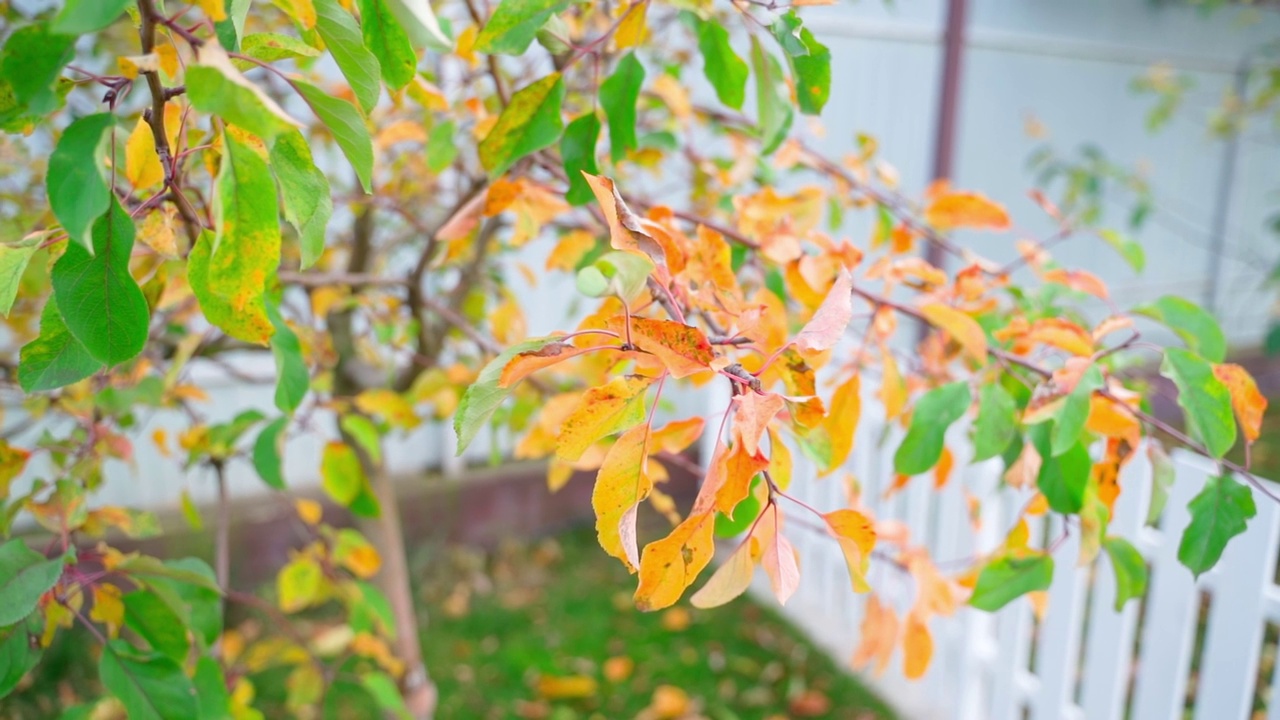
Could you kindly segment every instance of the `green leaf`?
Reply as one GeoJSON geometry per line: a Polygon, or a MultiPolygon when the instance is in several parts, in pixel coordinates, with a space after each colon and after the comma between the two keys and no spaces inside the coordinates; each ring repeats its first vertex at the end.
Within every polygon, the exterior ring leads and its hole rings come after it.
{"type": "Polygon", "coordinates": [[[569,6],[568,0],[502,0],[477,37],[473,47],[477,53],[520,55],[525,53],[540,28],[556,13],[569,6]]]}
{"type": "Polygon", "coordinates": [[[74,242],[85,248],[92,248],[90,234],[95,221],[109,211],[111,201],[105,158],[111,130],[114,126],[114,116],[105,112],[80,118],[66,128],[50,156],[46,176],[46,184],[50,207],[55,216],[74,242]]]}
{"type": "Polygon", "coordinates": [[[204,44],[198,51],[197,62],[186,69],[186,95],[194,108],[219,117],[267,141],[298,127],[298,123],[259,87],[247,79],[231,62],[225,50],[215,42],[204,44]]]}
{"type": "Polygon", "coordinates": [[[168,657],[178,664],[183,662],[190,648],[186,628],[182,620],[172,609],[153,592],[145,590],[138,590],[124,594],[121,599],[124,605],[125,613],[124,621],[127,626],[145,640],[152,649],[168,657]]]}
{"type": "Polygon", "coordinates": [[[381,448],[379,431],[370,419],[362,414],[349,413],[342,416],[340,420],[340,427],[366,454],[375,465],[381,464],[381,448]]]}
{"type": "Polygon", "coordinates": [[[305,269],[313,265],[324,252],[327,227],[333,212],[330,184],[326,176],[315,166],[309,144],[299,131],[290,131],[277,138],[270,151],[270,162],[281,191],[285,218],[298,233],[301,253],[300,268],[305,269]]]}
{"type": "Polygon", "coordinates": [[[599,90],[599,100],[605,112],[609,128],[611,156],[615,164],[626,157],[627,152],[637,147],[636,122],[637,104],[645,76],[645,69],[633,52],[623,57],[618,63],[613,73],[601,83],[599,90]]]}
{"type": "Polygon", "coordinates": [[[698,45],[704,60],[704,72],[707,79],[713,86],[720,101],[727,106],[736,109],[741,109],[745,98],[745,91],[749,70],[746,62],[737,55],[730,44],[728,31],[717,22],[697,20],[698,45]]]}
{"type": "Polygon", "coordinates": [[[108,691],[121,702],[130,720],[189,720],[198,717],[198,706],[195,687],[176,662],[161,655],[145,655],[138,653],[125,642],[112,639],[103,651],[99,663],[99,678],[108,691]]]}
{"type": "Polygon", "coordinates": [[[56,263],[51,272],[53,292],[66,327],[94,358],[110,366],[132,359],[140,353],[146,344],[150,319],[149,309],[142,291],[128,270],[135,232],[133,221],[120,205],[113,200],[109,211],[95,222],[92,229],[93,255],[77,244],[68,244],[64,254],[56,263]]]}
{"type": "Polygon", "coordinates": [[[10,629],[0,640],[0,698],[7,696],[19,683],[28,672],[36,666],[43,652],[40,644],[24,624],[19,624],[10,629]]]}
{"type": "Polygon", "coordinates": [[[360,495],[367,483],[358,455],[350,446],[340,442],[329,442],[323,452],[321,465],[322,483],[324,489],[334,500],[345,506],[351,505],[360,495]]]}
{"type": "Polygon", "coordinates": [[[277,370],[277,383],[274,400],[278,409],[285,413],[293,413],[301,403],[310,388],[310,377],[309,370],[303,358],[300,344],[297,336],[280,315],[278,308],[272,303],[266,303],[267,314],[275,330],[271,340],[271,347],[277,370]]]}
{"type": "Polygon", "coordinates": [[[1148,445],[1148,456],[1152,470],[1152,492],[1145,524],[1152,526],[1156,525],[1160,518],[1167,502],[1169,491],[1176,478],[1176,474],[1172,459],[1157,442],[1153,440],[1148,445]]]}
{"type": "Polygon", "coordinates": [[[409,36],[414,47],[430,46],[438,50],[447,51],[453,49],[453,43],[441,27],[438,19],[427,0],[384,0],[409,36]]]}
{"type": "Polygon", "coordinates": [[[757,123],[761,138],[761,152],[765,155],[772,154],[785,139],[793,121],[793,114],[783,81],[781,67],[775,58],[767,53],[757,38],[752,35],[751,42],[751,61],[756,77],[757,123]]]}
{"type": "Polygon", "coordinates": [[[76,382],[90,376],[104,367],[102,363],[92,357],[84,347],[67,329],[57,306],[56,297],[50,295],[42,312],[39,336],[22,347],[18,371],[19,384],[25,392],[35,392],[59,388],[76,382]]]}
{"type": "Polygon", "coordinates": [[[359,23],[335,0],[313,0],[317,15],[316,30],[323,40],[339,69],[347,80],[364,113],[370,112],[377,103],[380,93],[380,64],[378,59],[365,45],[359,23]]]}
{"type": "Polygon", "coordinates": [[[1141,244],[1129,237],[1115,230],[1105,229],[1099,231],[1099,236],[1109,245],[1118,252],[1121,256],[1136,272],[1141,273],[1145,268],[1145,252],[1141,244]]]}
{"type": "Polygon", "coordinates": [[[1001,455],[1017,434],[1018,427],[1017,414],[1017,406],[1014,399],[997,381],[983,385],[980,391],[978,415],[975,425],[973,462],[979,462],[1001,455]]]}
{"type": "Polygon", "coordinates": [[[406,86],[415,76],[418,59],[408,34],[392,12],[387,0],[359,0],[361,27],[365,45],[377,58],[383,79],[389,88],[398,90],[406,86]]]}
{"type": "Polygon", "coordinates": [[[280,417],[265,426],[256,439],[252,451],[252,462],[261,479],[269,486],[278,490],[285,490],[285,482],[283,474],[283,453],[284,431],[287,427],[288,417],[280,417]]]}
{"type": "Polygon", "coordinates": [[[57,33],[74,36],[96,32],[115,22],[133,0],[68,0],[54,19],[52,25],[52,30],[57,33]]]}
{"type": "Polygon", "coordinates": [[[555,144],[562,133],[561,103],[565,94],[565,88],[561,75],[557,71],[523,88],[515,93],[491,130],[479,144],[478,150],[481,163],[492,178],[501,175],[520,158],[555,144]]]}
{"type": "Polygon", "coordinates": [[[201,577],[203,581],[199,583],[185,582],[174,580],[153,580],[148,584],[154,588],[160,583],[166,583],[181,604],[176,607],[179,616],[205,648],[211,647],[223,631],[223,602],[221,593],[209,587],[216,584],[216,577],[212,568],[202,559],[193,556],[164,561],[165,566],[172,570],[201,577]]]}
{"type": "Polygon", "coordinates": [[[1098,365],[1092,365],[1084,373],[1071,393],[1067,396],[1056,414],[1051,440],[1051,452],[1054,457],[1065,453],[1077,444],[1084,429],[1090,410],[1092,394],[1104,386],[1104,380],[1098,365]]]}
{"type": "Polygon", "coordinates": [[[476,379],[463,394],[454,416],[454,427],[458,442],[457,455],[461,455],[475,436],[514,388],[500,388],[498,383],[504,368],[517,354],[538,350],[550,343],[560,341],[555,337],[544,337],[527,340],[507,348],[484,367],[476,379]]]}
{"type": "Polygon", "coordinates": [[[215,23],[215,32],[218,42],[223,47],[235,51],[241,49],[241,40],[244,36],[244,27],[252,0],[225,0],[227,19],[215,23]]]}
{"type": "Polygon", "coordinates": [[[206,573],[202,570],[195,570],[176,564],[174,560],[167,563],[150,556],[141,555],[130,557],[117,565],[116,569],[150,586],[159,586],[155,579],[168,580],[192,585],[218,593],[219,589],[211,574],[206,573]]]}
{"type": "Polygon", "coordinates": [[[1092,461],[1086,446],[1078,441],[1066,451],[1058,455],[1052,455],[1053,424],[1046,423],[1031,426],[1030,437],[1042,460],[1037,480],[1037,486],[1044,495],[1051,509],[1061,513],[1078,513],[1084,506],[1084,500],[1092,467],[1092,461]]]}
{"type": "Polygon", "coordinates": [[[215,237],[207,275],[208,289],[228,302],[233,310],[242,312],[247,308],[256,308],[262,304],[264,291],[274,279],[280,261],[281,239],[275,182],[266,161],[251,147],[229,132],[224,134],[224,149],[214,192],[215,237]]]}
{"type": "Polygon", "coordinates": [[[918,399],[912,414],[911,424],[906,436],[895,454],[894,463],[896,472],[908,475],[917,475],[928,471],[935,466],[941,456],[948,427],[963,416],[969,407],[971,397],[968,383],[959,381],[931,389],[918,399]]]}
{"type": "Polygon", "coordinates": [[[569,188],[565,196],[566,201],[575,206],[583,205],[594,200],[594,195],[582,172],[599,175],[599,171],[595,152],[601,126],[598,116],[593,112],[588,112],[569,123],[560,142],[560,152],[569,182],[569,188]]]}
{"type": "Polygon", "coordinates": [[[201,657],[197,662],[193,681],[198,697],[199,711],[198,720],[231,720],[230,705],[230,697],[227,690],[225,677],[217,661],[210,657],[201,657]]]}
{"type": "Polygon", "coordinates": [[[403,720],[412,720],[413,716],[405,704],[403,696],[395,681],[386,673],[378,671],[363,672],[360,676],[361,684],[380,708],[394,717],[403,720]]]}
{"type": "Polygon", "coordinates": [[[46,233],[35,233],[11,243],[0,244],[0,314],[7,317],[16,298],[25,271],[31,259],[40,247],[41,243],[48,237],[46,233]]]}
{"type": "Polygon", "coordinates": [[[1148,575],[1146,561],[1135,547],[1123,538],[1112,536],[1103,540],[1103,547],[1108,554],[1115,574],[1116,592],[1115,611],[1120,611],[1127,600],[1134,598],[1139,598],[1145,595],[1148,575]]]}
{"type": "MultiPolygon", "coordinates": [[[[321,52],[296,37],[272,32],[261,32],[247,35],[242,39],[240,54],[268,63],[286,59],[299,59],[320,57],[321,52]]],[[[233,60],[238,69],[243,70],[256,66],[256,64],[241,60],[233,60]]]]}
{"type": "Polygon", "coordinates": [[[17,102],[28,107],[29,111],[37,115],[49,113],[58,106],[60,99],[53,87],[62,70],[74,57],[74,36],[55,34],[42,22],[20,28],[9,35],[3,46],[3,57],[0,61],[0,78],[8,81],[17,102]]]}
{"type": "Polygon", "coordinates": [[[66,561],[61,557],[50,559],[28,547],[23,539],[12,539],[0,546],[0,628],[13,625],[32,613],[42,595],[53,587],[61,576],[66,561]]]}
{"type": "Polygon", "coordinates": [[[1210,477],[1201,491],[1187,506],[1191,516],[1191,521],[1183,533],[1178,549],[1178,560],[1197,577],[1215,565],[1229,541],[1246,530],[1248,520],[1256,515],[1256,508],[1252,493],[1248,487],[1238,482],[1229,473],[1218,476],[1210,477]]]}
{"type": "Polygon", "coordinates": [[[785,54],[790,57],[808,55],[809,49],[801,38],[802,20],[794,10],[789,10],[784,14],[779,16],[770,26],[770,30],[785,54]]]}
{"type": "Polygon", "coordinates": [[[1178,296],[1164,296],[1154,302],[1141,305],[1132,311],[1147,316],[1165,325],[1182,338],[1190,350],[1212,363],[1221,363],[1225,359],[1227,347],[1226,339],[1218,323],[1212,315],[1192,302],[1178,296]]]}
{"type": "Polygon", "coordinates": [[[1052,557],[1045,555],[1035,555],[1028,557],[1018,557],[1004,556],[996,559],[984,566],[980,573],[969,603],[973,607],[990,612],[998,611],[1013,600],[1029,592],[1047,590],[1052,582],[1054,563],[1052,557]]]}
{"type": "Polygon", "coordinates": [[[818,116],[829,99],[831,82],[831,57],[829,49],[817,40],[807,28],[799,28],[799,38],[809,52],[802,55],[788,55],[795,86],[797,104],[803,114],[818,116]]]}
{"type": "Polygon", "coordinates": [[[458,147],[454,139],[456,128],[453,121],[446,121],[432,128],[429,134],[426,146],[426,160],[428,169],[433,173],[440,173],[453,163],[458,153],[458,147]]]}
{"type": "Polygon", "coordinates": [[[1202,441],[1213,458],[1220,458],[1228,452],[1235,443],[1237,430],[1229,390],[1215,375],[1210,363],[1188,351],[1170,347],[1166,352],[1160,373],[1174,382],[1178,390],[1178,403],[1183,409],[1192,434],[1202,441]]]}
{"type": "Polygon", "coordinates": [[[321,121],[330,131],[339,147],[354,169],[365,192],[370,193],[374,158],[372,140],[364,118],[356,107],[342,99],[334,97],[314,86],[299,80],[293,80],[293,85],[321,121]]]}
{"type": "Polygon", "coordinates": [[[260,295],[256,301],[237,309],[226,299],[214,292],[209,285],[210,252],[214,242],[214,234],[204,230],[188,255],[187,274],[189,284],[207,320],[230,336],[243,341],[266,346],[274,331],[265,309],[264,296],[260,295]]]}

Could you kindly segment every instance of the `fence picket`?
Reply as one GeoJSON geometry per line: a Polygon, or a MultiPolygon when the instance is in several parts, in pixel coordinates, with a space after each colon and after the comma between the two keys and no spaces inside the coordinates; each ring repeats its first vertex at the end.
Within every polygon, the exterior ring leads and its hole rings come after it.
{"type": "MultiPolygon", "coordinates": [[[[1080,653],[1080,629],[1083,617],[1086,571],[1075,566],[1080,547],[1079,532],[1071,532],[1055,553],[1056,567],[1052,584],[1049,590],[1049,609],[1041,626],[1035,671],[1040,680],[1039,691],[1033,701],[1033,717],[1037,720],[1063,720],[1065,710],[1071,701],[1080,653]]],[[[1063,529],[1061,517],[1053,517],[1051,537],[1056,537],[1063,529]]]]}

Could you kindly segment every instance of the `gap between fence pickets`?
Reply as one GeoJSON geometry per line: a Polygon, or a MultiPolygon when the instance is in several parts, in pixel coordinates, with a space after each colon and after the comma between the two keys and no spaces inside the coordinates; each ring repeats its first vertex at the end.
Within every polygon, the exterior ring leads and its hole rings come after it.
{"type": "MultiPolygon", "coordinates": [[[[1177,544],[1189,517],[1186,505],[1214,470],[1212,463],[1185,451],[1173,453],[1177,477],[1164,514],[1165,531],[1144,527],[1152,478],[1145,452],[1138,452],[1124,473],[1111,531],[1132,539],[1152,567],[1146,620],[1138,627],[1139,600],[1130,601],[1118,615],[1114,610],[1114,581],[1105,556],[1090,567],[1076,568],[1072,543],[1056,556],[1057,571],[1049,599],[1051,632],[1041,627],[1036,668],[1030,667],[1031,613],[1024,599],[993,615],[968,610],[934,621],[935,661],[926,677],[913,683],[900,676],[900,652],[881,678],[863,674],[863,679],[903,716],[915,720],[1021,720],[1025,708],[1034,720],[1121,720],[1133,677],[1132,720],[1181,720],[1201,590],[1214,593],[1197,692],[1195,718],[1213,720],[1250,717],[1262,639],[1268,621],[1280,623],[1280,588],[1273,583],[1280,537],[1280,509],[1256,492],[1258,512],[1245,534],[1233,539],[1216,568],[1196,581],[1177,560],[1177,544]],[[1136,662],[1132,652],[1139,632],[1144,653],[1136,662]],[[1056,676],[1047,684],[1036,674],[1047,670],[1056,676]]],[[[954,543],[964,525],[949,525],[918,505],[922,502],[955,511],[948,491],[961,498],[963,484],[984,500],[982,529],[970,538],[972,549],[985,552],[998,545],[1027,495],[995,491],[1001,473],[998,460],[960,467],[945,491],[912,493],[910,487],[888,502],[879,497],[892,477],[892,437],[877,447],[879,428],[862,427],[851,466],[878,518],[925,518],[926,539],[932,550],[954,543]]],[[[834,542],[812,533],[792,531],[802,573],[801,588],[781,612],[844,668],[848,666],[865,602],[842,580],[846,570],[834,542]]],[[[805,462],[797,464],[791,493],[823,510],[841,506],[843,489],[835,477],[819,480],[805,462]]],[[[758,572],[749,591],[764,603],[775,603],[766,577],[758,572]]],[[[884,587],[885,571],[873,569],[873,584],[892,601],[904,599],[902,587],[884,587]]],[[[1280,699],[1280,669],[1266,680],[1280,699]]],[[[1269,719],[1280,720],[1279,699],[1270,706],[1269,719]]],[[[720,557],[726,557],[736,541],[722,542],[720,557]]],[[[949,436],[949,447],[963,447],[949,436]]]]}

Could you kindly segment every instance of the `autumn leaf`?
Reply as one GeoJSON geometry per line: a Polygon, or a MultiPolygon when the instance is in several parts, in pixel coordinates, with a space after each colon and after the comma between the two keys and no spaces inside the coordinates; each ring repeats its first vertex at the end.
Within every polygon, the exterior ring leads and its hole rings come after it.
{"type": "MultiPolygon", "coordinates": [[[[714,350],[703,332],[695,327],[668,320],[632,317],[630,321],[630,341],[642,350],[658,357],[674,378],[682,378],[710,369],[710,364],[715,358],[714,350]]],[[[620,316],[609,319],[607,328],[624,338],[627,337],[627,318],[620,316]]]]}
{"type": "Polygon", "coordinates": [[[621,435],[609,450],[598,472],[592,495],[592,504],[596,517],[596,527],[599,543],[608,554],[619,559],[634,573],[639,563],[639,555],[636,530],[636,508],[649,494],[653,485],[646,471],[646,445],[649,435],[649,426],[637,425],[621,435]]]}
{"type": "Polygon", "coordinates": [[[831,442],[831,454],[824,475],[844,466],[853,448],[861,414],[861,380],[859,374],[854,374],[837,388],[832,397],[831,405],[824,423],[831,442]]]}
{"type": "Polygon", "coordinates": [[[872,522],[865,515],[850,509],[841,509],[822,515],[829,530],[835,537],[844,555],[849,572],[854,592],[863,593],[868,592],[870,588],[866,581],[866,574],[869,568],[871,553],[876,543],[876,535],[872,522]]]}
{"type": "Polygon", "coordinates": [[[511,358],[503,368],[497,384],[501,388],[508,388],[537,371],[590,352],[615,346],[595,346],[579,347],[563,342],[551,342],[540,347],[522,352],[511,358]]]}
{"type": "Polygon", "coordinates": [[[769,424],[785,405],[783,398],[775,393],[757,393],[749,391],[737,396],[735,402],[734,425],[748,455],[757,455],[759,451],[759,443],[769,424]]]}
{"type": "Polygon", "coordinates": [[[615,378],[605,385],[591,389],[584,393],[577,407],[564,421],[557,443],[557,457],[563,460],[574,461],[580,458],[587,448],[603,438],[620,430],[624,430],[641,421],[645,408],[642,397],[654,378],[633,375],[615,378]]]}
{"type": "Polygon", "coordinates": [[[1214,374],[1227,388],[1230,394],[1232,405],[1247,442],[1252,443],[1258,439],[1261,432],[1264,414],[1268,405],[1268,400],[1259,390],[1255,381],[1246,369],[1236,364],[1218,364],[1213,367],[1214,374]]]}
{"type": "Polygon", "coordinates": [[[930,324],[948,333],[974,361],[980,362],[985,359],[987,351],[987,341],[986,336],[980,325],[970,316],[949,306],[938,303],[931,303],[921,308],[921,312],[930,324]]]}
{"type": "Polygon", "coordinates": [[[643,611],[659,610],[673,605],[711,560],[714,553],[714,524],[712,511],[705,510],[690,515],[666,537],[646,545],[641,556],[639,572],[639,584],[634,597],[637,608],[643,611]]]}
{"type": "Polygon", "coordinates": [[[1095,275],[1089,272],[1081,270],[1069,270],[1058,268],[1044,272],[1042,279],[1046,282],[1058,283],[1077,291],[1091,295],[1103,300],[1109,300],[1109,293],[1107,287],[1103,281],[1095,275]]]}
{"type": "Polygon", "coordinates": [[[655,265],[663,266],[667,263],[662,245],[644,228],[644,220],[630,209],[619,193],[615,183],[612,179],[584,172],[582,174],[591,188],[605,216],[610,234],[610,245],[617,250],[640,253],[648,257],[655,265]]]}
{"type": "Polygon", "coordinates": [[[1089,357],[1094,351],[1094,341],[1090,332],[1067,320],[1060,318],[1041,318],[1034,323],[1025,338],[1029,342],[1038,343],[1053,346],[1079,356],[1089,357]]]}
{"type": "Polygon", "coordinates": [[[755,566],[751,551],[753,537],[747,537],[738,548],[725,562],[720,565],[704,585],[690,597],[690,602],[694,607],[707,609],[721,606],[739,597],[747,590],[753,577],[755,566]]]}
{"type": "Polygon", "coordinates": [[[897,643],[900,626],[898,616],[892,608],[881,603],[878,597],[872,595],[868,599],[860,629],[860,642],[854,652],[851,663],[854,668],[863,668],[875,661],[875,674],[880,675],[887,669],[897,643]]]}
{"type": "Polygon", "coordinates": [[[917,679],[923,676],[931,661],[933,650],[933,641],[926,622],[918,613],[912,612],[907,617],[905,625],[903,641],[904,663],[904,676],[908,679],[917,679]]]}
{"type": "Polygon", "coordinates": [[[852,276],[847,270],[841,269],[827,295],[810,320],[796,337],[794,343],[801,351],[814,352],[829,350],[836,344],[844,333],[852,317],[852,276]]]}
{"type": "Polygon", "coordinates": [[[760,517],[752,537],[759,537],[763,548],[761,562],[770,580],[771,587],[780,605],[784,605],[797,589],[800,579],[795,549],[782,532],[782,516],[776,503],[771,503],[760,517]]]}
{"type": "Polygon", "coordinates": [[[1000,230],[1007,230],[1010,226],[1010,220],[1004,208],[980,194],[967,192],[950,192],[935,198],[925,211],[925,218],[928,223],[939,230],[950,230],[962,228],[1000,230]]]}
{"type": "Polygon", "coordinates": [[[156,151],[154,136],[150,125],[140,118],[125,144],[125,157],[126,177],[135,189],[146,190],[164,181],[165,174],[156,151]]]}

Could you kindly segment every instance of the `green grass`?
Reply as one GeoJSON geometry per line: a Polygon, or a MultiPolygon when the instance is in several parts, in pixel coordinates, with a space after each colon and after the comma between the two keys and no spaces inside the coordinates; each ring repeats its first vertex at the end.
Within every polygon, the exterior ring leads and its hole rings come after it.
{"type": "MultiPolygon", "coordinates": [[[[635,579],[596,545],[593,532],[583,530],[529,545],[507,544],[493,551],[454,547],[422,547],[416,552],[415,578],[424,618],[424,645],[428,667],[440,691],[439,720],[631,720],[775,720],[813,718],[832,720],[888,720],[895,717],[881,702],[772,612],[744,598],[716,610],[700,611],[686,605],[650,615],[636,611],[630,602],[635,579]],[[556,696],[557,685],[567,686],[573,697],[556,696]]],[[[33,674],[25,679],[16,693],[0,701],[0,718],[7,720],[45,720],[58,717],[62,708],[99,697],[95,641],[81,630],[62,632],[33,674]]],[[[284,703],[287,667],[252,675],[258,702],[266,718],[289,718],[284,703]]],[[[360,702],[325,718],[377,718],[376,711],[360,702]]]]}

